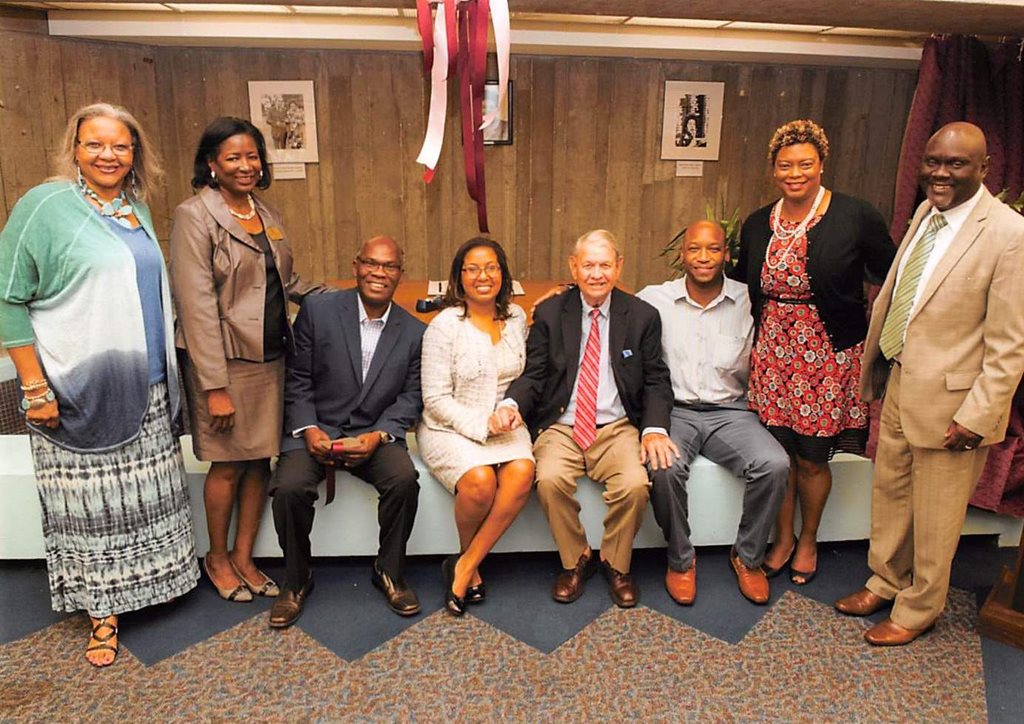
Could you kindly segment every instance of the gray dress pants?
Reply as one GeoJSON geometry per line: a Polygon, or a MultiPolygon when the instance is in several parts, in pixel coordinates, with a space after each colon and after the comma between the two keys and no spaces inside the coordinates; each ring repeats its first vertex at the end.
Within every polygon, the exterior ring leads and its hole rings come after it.
{"type": "Polygon", "coordinates": [[[669,568],[685,572],[694,562],[694,549],[690,539],[686,488],[693,460],[700,454],[723,467],[745,483],[742,513],[734,549],[741,561],[749,567],[759,567],[763,561],[769,534],[786,489],[790,459],[784,449],[761,424],[756,414],[748,409],[746,400],[724,405],[677,405],[672,409],[670,436],[682,455],[668,470],[649,471],[652,482],[651,499],[655,517],[668,542],[667,555],[669,568]]]}

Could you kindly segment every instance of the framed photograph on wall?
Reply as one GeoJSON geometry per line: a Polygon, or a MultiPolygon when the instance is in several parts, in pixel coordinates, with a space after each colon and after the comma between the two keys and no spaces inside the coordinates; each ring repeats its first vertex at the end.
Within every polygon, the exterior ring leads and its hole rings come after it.
{"type": "MultiPolygon", "coordinates": [[[[513,82],[509,80],[505,101],[500,109],[497,121],[490,126],[484,129],[484,145],[511,145],[513,141],[513,82]]],[[[483,107],[484,115],[492,111],[498,102],[499,96],[499,85],[497,81],[487,81],[484,88],[483,107]]]]}
{"type": "Polygon", "coordinates": [[[720,82],[665,81],[661,158],[669,160],[718,160],[719,154],[725,84],[720,82]]]}
{"type": "Polygon", "coordinates": [[[318,149],[313,81],[248,81],[248,87],[251,122],[263,133],[266,141],[268,160],[272,163],[292,162],[313,163],[318,162],[318,149]]]}

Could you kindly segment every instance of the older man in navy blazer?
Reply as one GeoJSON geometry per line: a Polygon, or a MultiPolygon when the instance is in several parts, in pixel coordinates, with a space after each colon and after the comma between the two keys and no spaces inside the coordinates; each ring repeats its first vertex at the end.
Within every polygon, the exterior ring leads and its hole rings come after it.
{"type": "Polygon", "coordinates": [[[571,603],[583,593],[585,580],[600,566],[609,584],[610,596],[616,605],[626,608],[637,605],[638,589],[629,573],[633,543],[648,503],[650,484],[645,464],[656,470],[669,467],[679,452],[668,436],[673,397],[669,371],[662,356],[660,319],[656,308],[614,287],[622,271],[623,257],[611,232],[596,229],[578,238],[568,264],[577,288],[537,305],[528,341],[525,372],[511,384],[500,407],[507,427],[519,424],[525,419],[535,440],[537,491],[558,548],[563,568],[551,593],[557,602],[571,603]],[[592,551],[579,518],[580,505],[575,497],[576,479],[585,474],[603,485],[608,508],[600,550],[592,551]]]}
{"type": "Polygon", "coordinates": [[[379,494],[380,549],[373,566],[372,581],[384,594],[389,606],[399,615],[414,615],[421,609],[417,597],[403,580],[406,547],[418,505],[418,475],[405,445],[405,432],[416,422],[422,409],[420,381],[421,340],[426,325],[391,302],[402,273],[403,253],[395,241],[387,237],[376,237],[365,242],[352,264],[358,288],[305,301],[294,326],[295,344],[287,359],[283,448],[271,486],[275,527],[285,556],[286,580],[270,614],[270,627],[283,628],[294,624],[312,587],[310,536],[318,487],[328,467],[335,464],[374,486],[379,494]],[[332,451],[332,441],[345,438],[340,450],[332,451]]]}

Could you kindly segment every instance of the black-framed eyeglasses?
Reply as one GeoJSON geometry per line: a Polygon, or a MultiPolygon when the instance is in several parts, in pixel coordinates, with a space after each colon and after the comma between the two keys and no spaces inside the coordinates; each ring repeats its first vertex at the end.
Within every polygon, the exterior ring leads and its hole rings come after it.
{"type": "Polygon", "coordinates": [[[461,270],[472,277],[479,277],[482,272],[492,278],[500,274],[501,268],[499,264],[491,263],[481,267],[481,266],[473,264],[464,266],[461,270]]]}
{"type": "Polygon", "coordinates": [[[84,142],[76,140],[77,145],[84,149],[87,155],[94,157],[99,156],[106,148],[110,148],[114,155],[118,157],[126,157],[131,155],[135,148],[135,144],[105,144],[101,142],[93,140],[84,142]]]}
{"type": "Polygon", "coordinates": [[[402,264],[394,262],[382,262],[374,259],[370,259],[357,256],[356,261],[365,269],[369,271],[382,271],[389,275],[396,275],[402,272],[402,264]]]}

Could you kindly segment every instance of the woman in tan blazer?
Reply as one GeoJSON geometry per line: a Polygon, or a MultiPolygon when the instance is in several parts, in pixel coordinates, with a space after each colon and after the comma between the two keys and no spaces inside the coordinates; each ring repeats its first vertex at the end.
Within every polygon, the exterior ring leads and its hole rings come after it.
{"type": "Polygon", "coordinates": [[[288,299],[298,302],[307,292],[326,291],[326,287],[304,284],[292,270],[292,253],[277,212],[252,193],[271,184],[264,139],[257,127],[242,119],[223,117],[212,122],[203,133],[195,155],[192,185],[199,192],[175,208],[171,241],[171,280],[177,312],[176,345],[184,351],[182,363],[195,455],[211,463],[203,489],[211,549],[204,559],[204,569],[223,599],[251,602],[253,595],[277,596],[277,585],[254,565],[252,551],[263,509],[270,472],[269,459],[279,453],[283,406],[284,357],[291,340],[287,312],[288,299]],[[238,522],[233,548],[228,548],[228,532],[236,497],[238,502],[238,522]]]}

